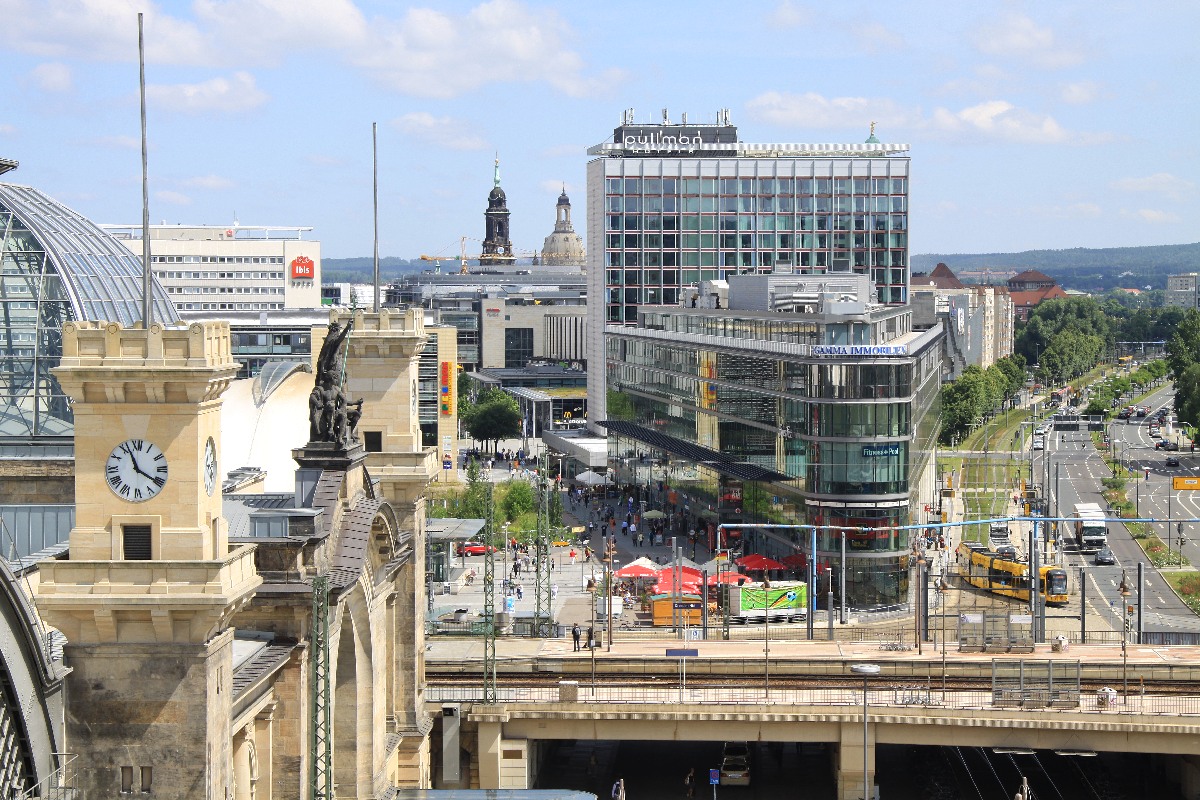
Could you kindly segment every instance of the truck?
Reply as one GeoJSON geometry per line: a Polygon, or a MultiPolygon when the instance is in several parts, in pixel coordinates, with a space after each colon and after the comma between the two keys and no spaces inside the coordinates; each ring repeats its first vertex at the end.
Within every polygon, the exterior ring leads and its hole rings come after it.
{"type": "Polygon", "coordinates": [[[762,622],[765,614],[772,621],[799,621],[807,618],[807,584],[802,582],[786,581],[787,582],[772,582],[769,589],[765,589],[761,584],[751,584],[735,587],[731,586],[729,590],[729,614],[732,621],[743,623],[762,622]]]}
{"type": "Polygon", "coordinates": [[[1080,551],[1086,553],[1094,553],[1107,545],[1107,525],[1104,512],[1097,503],[1076,503],[1074,507],[1074,527],[1076,543],[1080,551]]]}

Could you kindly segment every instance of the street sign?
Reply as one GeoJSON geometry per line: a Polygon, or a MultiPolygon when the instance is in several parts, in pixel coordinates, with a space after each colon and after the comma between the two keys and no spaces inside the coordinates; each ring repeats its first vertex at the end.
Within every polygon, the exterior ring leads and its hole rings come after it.
{"type": "Polygon", "coordinates": [[[1172,480],[1172,488],[1175,490],[1200,490],[1200,476],[1175,476],[1172,480]]]}
{"type": "Polygon", "coordinates": [[[666,649],[665,653],[666,657],[675,658],[698,657],[698,649],[666,649]]]}
{"type": "Polygon", "coordinates": [[[720,769],[709,769],[709,779],[710,785],[719,785],[720,781],[720,769]]]}
{"type": "Polygon", "coordinates": [[[673,602],[673,609],[678,610],[682,609],[685,610],[700,610],[702,606],[700,601],[684,601],[682,602],[673,602]]]}

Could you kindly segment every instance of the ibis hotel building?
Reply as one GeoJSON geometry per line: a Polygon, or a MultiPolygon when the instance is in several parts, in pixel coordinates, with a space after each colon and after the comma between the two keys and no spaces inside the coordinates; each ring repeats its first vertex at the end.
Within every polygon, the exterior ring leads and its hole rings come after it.
{"type": "MultiPolygon", "coordinates": [[[[640,306],[638,325],[608,326],[604,361],[610,401],[602,426],[608,433],[610,461],[621,482],[638,484],[676,509],[686,509],[686,524],[707,527],[713,544],[716,522],[738,524],[750,550],[781,559],[809,550],[809,533],[755,527],[755,522],[848,527],[846,585],[848,604],[859,609],[887,608],[907,600],[909,534],[894,527],[924,521],[923,506],[935,502],[934,447],[938,422],[942,328],[913,331],[910,308],[878,303],[877,289],[865,275],[817,276],[777,275],[737,276],[682,290],[678,305],[640,306]]],[[[842,531],[819,531],[817,569],[830,566],[839,581],[842,531]]]]}

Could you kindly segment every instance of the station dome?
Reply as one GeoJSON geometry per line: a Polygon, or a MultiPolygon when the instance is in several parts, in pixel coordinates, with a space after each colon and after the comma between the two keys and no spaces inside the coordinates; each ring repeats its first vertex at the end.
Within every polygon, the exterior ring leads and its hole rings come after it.
{"type": "MultiPolygon", "coordinates": [[[[0,182],[0,441],[37,439],[68,440],[73,436],[73,418],[67,399],[50,370],[60,363],[62,349],[61,332],[63,323],[72,320],[105,320],[131,326],[141,321],[142,260],[91,221],[34,188],[0,182]]],[[[152,280],[152,303],[155,322],[174,323],[180,319],[164,288],[152,280]]]]}

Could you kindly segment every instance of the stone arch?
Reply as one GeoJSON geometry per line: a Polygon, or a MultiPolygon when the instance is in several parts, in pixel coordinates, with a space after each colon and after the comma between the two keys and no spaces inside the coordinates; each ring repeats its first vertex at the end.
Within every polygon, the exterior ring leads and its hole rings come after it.
{"type": "Polygon", "coordinates": [[[337,617],[340,621],[336,646],[336,662],[333,666],[334,687],[333,720],[333,774],[338,796],[355,797],[372,797],[375,740],[374,731],[374,679],[372,659],[373,646],[370,619],[365,599],[365,592],[360,581],[351,586],[350,590],[337,601],[337,617]]]}

